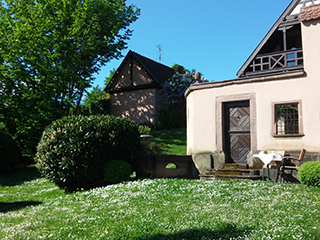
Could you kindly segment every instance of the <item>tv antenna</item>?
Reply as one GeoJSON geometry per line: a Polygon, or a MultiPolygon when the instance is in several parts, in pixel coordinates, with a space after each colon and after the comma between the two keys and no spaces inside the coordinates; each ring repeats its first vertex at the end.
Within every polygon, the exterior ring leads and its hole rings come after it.
{"type": "Polygon", "coordinates": [[[161,63],[161,59],[162,55],[161,56],[162,52],[161,53],[162,49],[162,46],[159,44],[155,46],[158,48],[159,52],[159,63],[161,63]]]}

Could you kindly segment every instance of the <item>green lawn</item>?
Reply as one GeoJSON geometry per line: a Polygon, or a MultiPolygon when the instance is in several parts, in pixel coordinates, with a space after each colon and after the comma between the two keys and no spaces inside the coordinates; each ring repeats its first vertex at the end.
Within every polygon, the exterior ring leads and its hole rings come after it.
{"type": "Polygon", "coordinates": [[[184,128],[178,128],[180,129],[159,130],[155,130],[150,133],[153,137],[152,141],[159,143],[162,145],[163,154],[174,155],[182,155],[186,154],[186,129],[184,128]]]}
{"type": "Polygon", "coordinates": [[[169,179],[141,180],[112,185],[87,191],[79,191],[75,193],[66,194],[47,180],[40,177],[32,167],[13,174],[0,176],[0,239],[129,239],[154,240],[185,239],[194,240],[203,239],[311,239],[319,240],[320,232],[320,188],[313,188],[295,184],[280,184],[272,182],[250,181],[229,181],[209,182],[197,180],[169,179]]]}

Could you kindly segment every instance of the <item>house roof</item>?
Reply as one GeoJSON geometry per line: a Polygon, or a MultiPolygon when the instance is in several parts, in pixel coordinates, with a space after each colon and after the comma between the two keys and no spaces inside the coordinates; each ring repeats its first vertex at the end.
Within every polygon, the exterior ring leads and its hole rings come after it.
{"type": "Polygon", "coordinates": [[[124,59],[114,75],[107,86],[106,85],[105,91],[111,90],[110,89],[113,83],[117,78],[118,74],[121,72],[121,68],[123,67],[130,57],[133,57],[147,73],[153,81],[154,82],[150,85],[156,86],[154,85],[159,86],[166,82],[168,78],[172,76],[175,72],[173,69],[167,66],[152,60],[137,53],[130,50],[124,59]]]}
{"type": "Polygon", "coordinates": [[[132,53],[135,57],[138,60],[148,73],[153,79],[154,80],[158,82],[156,83],[162,84],[166,82],[168,78],[172,76],[175,72],[173,69],[167,66],[152,60],[141,55],[131,51],[132,53]]]}
{"type": "Polygon", "coordinates": [[[299,19],[301,22],[306,21],[312,20],[315,19],[320,18],[320,4],[318,5],[308,6],[302,9],[301,10],[299,15],[299,19]]]}
{"type": "Polygon", "coordinates": [[[269,31],[262,40],[249,57],[242,66],[237,73],[237,77],[242,77],[243,74],[247,68],[259,53],[260,51],[276,30],[282,27],[290,26],[299,23],[299,14],[302,8],[315,5],[316,4],[320,4],[320,0],[292,0],[288,7],[285,10],[274,24],[269,31]]]}

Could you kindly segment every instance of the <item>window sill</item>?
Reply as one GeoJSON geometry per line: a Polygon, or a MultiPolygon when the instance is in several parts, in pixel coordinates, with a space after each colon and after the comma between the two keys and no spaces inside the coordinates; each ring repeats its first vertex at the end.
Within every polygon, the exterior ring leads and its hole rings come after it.
{"type": "Polygon", "coordinates": [[[306,135],[302,134],[291,134],[277,135],[274,134],[273,137],[278,138],[290,138],[299,137],[303,137],[306,135]]]}

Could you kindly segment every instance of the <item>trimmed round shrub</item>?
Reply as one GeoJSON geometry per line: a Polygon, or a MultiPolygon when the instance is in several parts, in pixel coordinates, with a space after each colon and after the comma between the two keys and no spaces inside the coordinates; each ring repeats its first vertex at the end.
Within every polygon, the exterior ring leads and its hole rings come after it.
{"type": "Polygon", "coordinates": [[[116,159],[126,159],[132,166],[137,156],[140,145],[138,127],[134,121],[124,118],[105,115],[83,116],[70,116],[62,118],[54,122],[46,128],[37,147],[36,159],[36,166],[45,177],[56,183],[59,187],[68,191],[73,191],[77,188],[90,188],[100,186],[104,184],[103,168],[107,162],[116,159]]]}
{"type": "Polygon", "coordinates": [[[307,185],[307,186],[311,186],[320,187],[320,161],[314,161],[316,162],[311,161],[310,162],[306,162],[302,164],[298,171],[299,178],[301,183],[307,185]]]}
{"type": "Polygon", "coordinates": [[[104,179],[105,179],[107,183],[112,184],[118,183],[123,181],[127,181],[129,179],[131,172],[131,168],[130,164],[122,160],[113,160],[111,161],[110,161],[105,164],[103,173],[104,175],[104,179]]]}
{"type": "Polygon", "coordinates": [[[19,156],[20,156],[19,151],[17,144],[9,134],[0,131],[0,173],[5,173],[11,170],[16,166],[19,165],[20,161],[19,156]]]}

